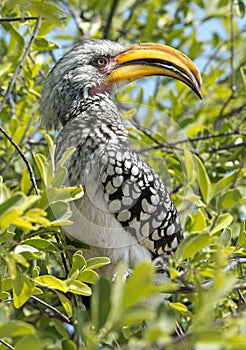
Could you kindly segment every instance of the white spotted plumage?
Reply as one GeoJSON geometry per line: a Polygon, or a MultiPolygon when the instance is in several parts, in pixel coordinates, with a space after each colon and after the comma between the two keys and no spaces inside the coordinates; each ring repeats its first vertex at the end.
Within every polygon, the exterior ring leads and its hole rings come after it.
{"type": "Polygon", "coordinates": [[[68,235],[91,245],[92,249],[84,252],[86,257],[105,255],[110,257],[112,266],[107,269],[113,273],[115,266],[121,261],[125,261],[130,268],[140,261],[147,260],[151,261],[156,255],[168,254],[174,251],[182,238],[182,232],[177,212],[169,194],[162,181],[152,168],[140,158],[129,146],[126,130],[121,120],[120,115],[113,100],[112,91],[119,86],[113,86],[111,91],[102,91],[92,94],[90,89],[104,82],[105,77],[90,63],[95,55],[115,56],[125,51],[121,45],[107,41],[85,40],[82,44],[77,46],[61,59],[51,72],[47,78],[41,103],[41,108],[46,124],[57,126],[59,121],[64,125],[58,136],[56,142],[55,161],[59,161],[68,147],[75,146],[75,151],[67,161],[66,165],[68,172],[66,183],[72,186],[84,186],[85,196],[71,204],[73,225],[63,228],[68,235]]]}

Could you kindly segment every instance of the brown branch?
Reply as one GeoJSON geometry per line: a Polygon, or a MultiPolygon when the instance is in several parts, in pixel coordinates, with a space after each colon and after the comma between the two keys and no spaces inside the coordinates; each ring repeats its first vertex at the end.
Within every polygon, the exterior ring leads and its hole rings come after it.
{"type": "MultiPolygon", "coordinates": [[[[38,33],[40,26],[41,22],[41,18],[39,16],[36,21],[36,24],[30,39],[22,57],[19,63],[16,68],[12,77],[10,80],[8,87],[2,101],[0,105],[0,112],[1,112],[5,104],[9,99],[11,92],[16,80],[19,73],[23,66],[25,61],[31,50],[32,45],[38,33]]],[[[26,157],[24,153],[19,146],[12,138],[2,126],[0,124],[0,130],[15,148],[18,152],[25,163],[29,172],[31,181],[35,190],[36,194],[39,195],[39,193],[34,174],[34,172],[30,163],[26,157]]]]}
{"type": "MultiPolygon", "coordinates": [[[[246,133],[239,130],[235,130],[230,132],[226,132],[217,134],[212,134],[194,137],[167,143],[164,143],[155,138],[150,132],[140,125],[136,123],[132,124],[145,135],[147,136],[158,145],[145,148],[137,151],[140,153],[148,152],[151,150],[166,148],[170,150],[179,151],[183,152],[185,150],[182,148],[176,147],[177,145],[185,143],[191,143],[197,141],[206,140],[224,137],[236,135],[239,135],[246,136],[246,133]]],[[[218,147],[213,146],[207,151],[210,153],[217,151],[244,146],[246,144],[243,142],[238,144],[234,144],[218,147]]],[[[199,154],[199,151],[194,149],[189,149],[191,153],[195,154],[199,154]]]]}
{"type": "Polygon", "coordinates": [[[30,298],[31,299],[38,303],[39,303],[44,306],[49,310],[53,312],[56,316],[59,319],[63,322],[65,322],[69,324],[71,324],[71,322],[69,318],[65,315],[62,313],[57,309],[51,305],[38,298],[37,297],[32,295],[30,298]]]}
{"type": "Polygon", "coordinates": [[[244,156],[240,165],[238,169],[235,177],[231,185],[229,186],[232,188],[234,188],[236,184],[240,174],[244,167],[244,163],[246,162],[246,154],[244,154],[244,156]]]}
{"type": "Polygon", "coordinates": [[[84,34],[84,33],[82,29],[82,25],[83,23],[81,18],[79,14],[79,11],[72,6],[69,1],[65,0],[62,1],[62,3],[66,5],[79,31],[83,36],[84,34]]]}
{"type": "Polygon", "coordinates": [[[4,345],[5,346],[10,349],[15,350],[15,348],[8,343],[2,339],[0,339],[0,343],[4,345]]]}
{"type": "MultiPolygon", "coordinates": [[[[187,281],[185,279],[183,276],[188,272],[186,270],[183,275],[178,277],[174,279],[174,282],[176,282],[182,286],[176,290],[171,292],[173,294],[188,294],[195,293],[197,292],[195,284],[187,281]]],[[[244,264],[246,264],[246,258],[240,257],[234,257],[231,262],[224,267],[223,270],[225,272],[233,270],[236,266],[244,264]]],[[[232,290],[246,290],[246,285],[245,280],[242,280],[238,279],[235,284],[232,288],[232,290]]],[[[213,280],[212,279],[204,282],[201,286],[202,289],[207,290],[212,286],[213,282],[213,280]]]]}
{"type": "Polygon", "coordinates": [[[143,3],[143,0],[136,0],[133,4],[131,8],[127,9],[129,10],[129,14],[128,16],[123,23],[121,29],[119,30],[119,34],[116,39],[117,42],[121,37],[123,33],[123,35],[128,31],[127,26],[128,26],[133,15],[136,9],[139,5],[143,3]]]}
{"type": "Polygon", "coordinates": [[[246,142],[242,142],[237,144],[232,144],[218,147],[214,146],[212,146],[209,150],[208,148],[207,152],[211,153],[220,151],[225,150],[241,147],[245,147],[246,146],[246,142]]]}
{"type": "Polygon", "coordinates": [[[11,91],[19,73],[23,66],[25,61],[31,50],[32,45],[38,33],[40,26],[41,22],[41,18],[39,16],[36,21],[36,24],[33,32],[25,51],[19,63],[16,68],[12,77],[10,80],[8,87],[2,101],[0,105],[0,113],[2,110],[4,105],[7,101],[11,92],[11,91]]]}
{"type": "MultiPolygon", "coordinates": [[[[20,147],[21,147],[25,139],[27,133],[30,127],[32,126],[33,122],[34,119],[37,112],[37,109],[33,114],[28,122],[28,123],[25,129],[21,139],[18,145],[20,147]]],[[[16,155],[17,149],[15,149],[15,151],[11,154],[7,163],[5,166],[5,168],[2,175],[5,176],[14,157],[16,155]]]]}
{"type": "Polygon", "coordinates": [[[234,0],[231,0],[230,3],[230,33],[231,51],[230,63],[231,67],[231,88],[232,94],[233,96],[236,91],[236,80],[234,62],[235,50],[235,46],[234,27],[234,0]]]}
{"type": "Polygon", "coordinates": [[[20,21],[18,22],[23,23],[30,20],[36,20],[37,22],[38,18],[39,17],[31,16],[29,17],[8,17],[0,18],[0,22],[13,22],[20,21]]]}
{"type": "Polygon", "coordinates": [[[29,161],[26,157],[24,153],[19,146],[12,138],[2,126],[0,124],[0,130],[4,135],[10,142],[15,148],[25,163],[29,172],[31,182],[32,182],[34,188],[37,195],[39,195],[39,191],[37,186],[33,169],[30,162],[29,161]]]}
{"type": "Polygon", "coordinates": [[[111,8],[106,24],[104,31],[103,39],[104,37],[104,39],[108,39],[110,30],[112,25],[112,21],[117,7],[119,2],[119,0],[114,0],[112,5],[111,8]]]}

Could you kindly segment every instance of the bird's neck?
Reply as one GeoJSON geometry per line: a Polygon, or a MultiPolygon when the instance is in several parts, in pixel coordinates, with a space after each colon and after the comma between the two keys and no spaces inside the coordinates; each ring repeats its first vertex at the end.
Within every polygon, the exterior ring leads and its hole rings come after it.
{"type": "Polygon", "coordinates": [[[72,165],[79,161],[79,173],[74,172],[74,169],[68,169],[69,184],[75,184],[79,181],[84,184],[84,172],[89,161],[94,158],[99,150],[102,150],[109,145],[113,145],[117,144],[127,148],[128,144],[127,130],[125,128],[121,120],[119,112],[113,101],[107,101],[100,98],[100,102],[89,103],[84,111],[80,107],[76,112],[74,111],[60,132],[56,140],[56,152],[55,156],[56,162],[60,160],[62,156],[68,147],[72,146],[76,149],[71,159],[72,165]]]}
{"type": "Polygon", "coordinates": [[[128,140],[127,131],[122,122],[118,109],[112,99],[105,98],[104,96],[94,96],[93,101],[88,101],[82,104],[77,103],[76,108],[66,114],[66,120],[63,119],[63,127],[58,136],[56,142],[57,146],[56,155],[58,159],[59,159],[67,148],[71,146],[81,149],[84,153],[89,146],[92,152],[111,143],[117,143],[127,147],[128,145],[128,140]]]}

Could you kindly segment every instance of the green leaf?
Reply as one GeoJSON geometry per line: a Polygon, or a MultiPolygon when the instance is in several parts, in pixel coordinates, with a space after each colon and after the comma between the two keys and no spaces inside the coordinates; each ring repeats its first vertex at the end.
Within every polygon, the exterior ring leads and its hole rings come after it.
{"type": "Polygon", "coordinates": [[[86,284],[81,282],[77,280],[72,280],[74,281],[68,281],[68,291],[72,293],[77,294],[88,296],[90,296],[92,293],[91,288],[87,285],[86,284]]]}
{"type": "Polygon", "coordinates": [[[16,193],[11,196],[13,197],[11,197],[1,204],[0,205],[0,210],[1,216],[2,216],[4,212],[13,208],[14,208],[17,213],[19,209],[20,214],[21,213],[31,205],[38,199],[38,196],[30,196],[28,197],[23,194],[20,192],[16,192],[16,193]]]}
{"type": "Polygon", "coordinates": [[[56,292],[63,307],[68,317],[71,318],[73,315],[73,311],[71,303],[67,297],[63,294],[58,292],[56,292]]]}
{"type": "Polygon", "coordinates": [[[191,317],[192,317],[192,313],[190,311],[187,307],[187,306],[182,303],[176,302],[169,302],[169,304],[168,304],[172,309],[176,310],[180,313],[186,316],[191,317]]]}
{"type": "Polygon", "coordinates": [[[22,176],[21,181],[21,191],[25,193],[28,193],[29,189],[32,187],[32,183],[30,179],[30,174],[28,170],[29,169],[25,169],[22,176]]]}
{"type": "Polygon", "coordinates": [[[154,287],[152,282],[154,275],[154,267],[149,263],[142,263],[136,266],[132,275],[127,279],[126,284],[123,295],[123,299],[122,304],[123,308],[126,308],[137,303],[138,302],[143,300],[148,297],[153,296],[154,292],[154,287]]]}
{"type": "Polygon", "coordinates": [[[76,350],[77,348],[76,344],[73,341],[69,339],[63,339],[62,342],[62,350],[76,350]]]}
{"type": "Polygon", "coordinates": [[[41,350],[42,348],[40,340],[35,336],[36,335],[31,334],[24,337],[19,341],[15,347],[15,350],[41,350]]]}
{"type": "Polygon", "coordinates": [[[36,248],[43,250],[54,252],[59,251],[59,250],[56,245],[49,240],[47,239],[42,238],[35,236],[37,237],[28,239],[22,241],[23,245],[29,245],[36,248]]]}
{"type": "Polygon", "coordinates": [[[24,305],[27,300],[31,297],[33,288],[33,284],[31,282],[23,273],[19,272],[18,271],[16,278],[12,280],[13,291],[14,303],[14,307],[19,308],[23,305],[24,305]]]}
{"type": "Polygon", "coordinates": [[[242,197],[241,192],[237,189],[229,189],[218,198],[217,207],[219,210],[222,209],[226,209],[233,206],[237,204],[241,201],[242,197]]]}
{"type": "Polygon", "coordinates": [[[206,219],[204,214],[202,210],[200,209],[199,208],[197,212],[192,218],[193,220],[192,225],[190,231],[191,233],[196,232],[203,232],[206,227],[206,219]]]}
{"type": "Polygon", "coordinates": [[[218,243],[222,245],[223,247],[227,247],[230,244],[232,235],[231,229],[227,228],[225,229],[224,229],[218,240],[218,243]]]}
{"type": "Polygon", "coordinates": [[[34,50],[41,51],[43,51],[55,49],[59,48],[59,45],[56,44],[50,41],[49,41],[42,37],[37,37],[34,42],[33,46],[34,50]]]}
{"type": "Polygon", "coordinates": [[[25,43],[23,38],[22,36],[14,27],[10,22],[1,22],[1,24],[6,31],[7,32],[12,36],[18,45],[20,45],[20,47],[24,47],[25,43]]]}
{"type": "Polygon", "coordinates": [[[111,295],[111,285],[109,281],[105,278],[101,277],[96,283],[92,299],[91,309],[92,319],[93,324],[96,330],[97,331],[103,327],[107,320],[109,313],[111,305],[110,297],[111,295]]]}
{"type": "Polygon", "coordinates": [[[178,261],[179,260],[183,260],[188,258],[192,258],[195,254],[209,245],[209,241],[210,241],[208,233],[201,233],[199,234],[192,234],[185,238],[180,244],[175,254],[178,261]]]}
{"type": "Polygon", "coordinates": [[[53,226],[62,225],[67,225],[73,223],[69,220],[68,220],[71,216],[72,214],[69,204],[63,201],[58,201],[54,203],[49,204],[51,205],[47,208],[48,217],[51,222],[52,227],[53,226]]]}
{"type": "Polygon", "coordinates": [[[69,276],[72,276],[76,270],[80,271],[81,270],[86,266],[86,261],[81,252],[82,251],[77,251],[73,254],[72,259],[72,266],[69,273],[69,276]]]}
{"type": "Polygon", "coordinates": [[[228,174],[215,183],[213,187],[213,192],[212,196],[216,196],[219,194],[220,194],[225,191],[226,187],[230,186],[235,180],[236,179],[238,175],[237,172],[231,172],[233,173],[228,174]]]}
{"type": "Polygon", "coordinates": [[[241,222],[240,232],[237,243],[237,247],[245,247],[246,245],[246,220],[245,220],[241,222]]]}
{"type": "Polygon", "coordinates": [[[47,160],[44,155],[40,154],[35,154],[34,157],[35,160],[40,173],[42,179],[45,185],[48,185],[48,179],[47,168],[48,164],[47,160]]]}
{"type": "Polygon", "coordinates": [[[202,195],[204,201],[207,205],[209,203],[211,194],[211,183],[205,167],[200,158],[196,156],[193,156],[195,160],[197,169],[198,181],[199,185],[202,195]]]}
{"type": "Polygon", "coordinates": [[[245,3],[243,1],[239,0],[240,1],[234,2],[235,11],[236,15],[240,18],[243,18],[245,15],[245,3]]]}
{"type": "Polygon", "coordinates": [[[22,337],[26,335],[33,334],[36,332],[34,327],[33,326],[22,321],[11,321],[6,324],[4,324],[0,325],[0,338],[5,338],[6,336],[11,337],[22,337]]]}
{"type": "Polygon", "coordinates": [[[53,276],[47,275],[41,275],[43,276],[39,276],[33,280],[38,284],[38,285],[46,287],[51,289],[55,289],[61,291],[65,293],[68,291],[68,287],[66,283],[63,281],[53,276]]]}
{"type": "Polygon", "coordinates": [[[89,259],[87,261],[87,268],[96,269],[100,267],[102,267],[110,263],[110,259],[107,257],[97,257],[89,259]]]}
{"type": "Polygon", "coordinates": [[[213,234],[217,232],[226,228],[232,223],[233,219],[232,215],[228,213],[224,213],[220,215],[213,228],[211,233],[213,234]]]}
{"type": "MultiPolygon", "coordinates": [[[[0,175],[0,204],[6,201],[10,196],[10,191],[7,186],[3,183],[3,179],[0,175]]],[[[1,214],[1,210],[0,212],[1,214]]]]}
{"type": "Polygon", "coordinates": [[[44,18],[49,20],[56,21],[60,20],[60,16],[64,15],[64,13],[63,9],[55,5],[48,2],[42,1],[33,1],[29,2],[29,0],[25,6],[28,8],[26,9],[34,14],[32,15],[40,16],[44,18]]]}
{"type": "Polygon", "coordinates": [[[57,162],[56,167],[56,171],[60,171],[60,170],[64,165],[65,163],[70,157],[74,152],[77,149],[74,147],[70,147],[68,148],[67,148],[63,154],[61,159],[57,162]]]}
{"type": "Polygon", "coordinates": [[[152,310],[149,308],[135,308],[132,310],[128,310],[124,315],[122,319],[122,322],[123,326],[132,326],[132,325],[141,323],[146,321],[155,319],[156,315],[155,311],[153,308],[152,310]]]}
{"type": "Polygon", "coordinates": [[[196,178],[195,166],[193,157],[192,156],[191,152],[186,149],[184,151],[184,163],[186,171],[186,182],[187,180],[188,184],[192,184],[195,182],[196,178]]]}
{"type": "Polygon", "coordinates": [[[80,280],[80,281],[92,284],[94,284],[98,278],[99,277],[97,273],[93,270],[89,269],[84,269],[86,270],[81,271],[78,276],[78,280],[80,280]]]}

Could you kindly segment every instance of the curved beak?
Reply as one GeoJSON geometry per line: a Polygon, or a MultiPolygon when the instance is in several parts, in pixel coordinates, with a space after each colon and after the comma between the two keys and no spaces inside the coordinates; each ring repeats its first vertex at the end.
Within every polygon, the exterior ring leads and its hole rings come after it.
{"type": "Polygon", "coordinates": [[[128,46],[124,52],[114,57],[112,69],[111,73],[107,76],[107,83],[110,84],[121,81],[125,81],[127,83],[147,76],[156,75],[161,75],[171,77],[181,81],[188,85],[202,100],[201,90],[202,80],[199,72],[195,65],[186,55],[175,49],[166,45],[150,43],[145,43],[141,44],[135,44],[128,46]]]}

